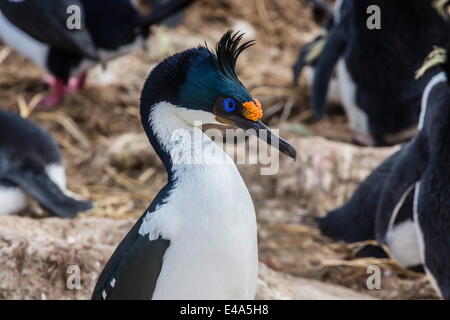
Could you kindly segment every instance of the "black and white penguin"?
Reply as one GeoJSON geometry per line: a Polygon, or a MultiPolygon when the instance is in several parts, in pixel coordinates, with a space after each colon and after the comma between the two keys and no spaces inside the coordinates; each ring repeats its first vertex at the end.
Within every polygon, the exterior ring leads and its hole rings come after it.
{"type": "Polygon", "coordinates": [[[415,134],[420,111],[421,95],[426,85],[433,75],[428,74],[417,82],[414,78],[414,73],[420,66],[423,59],[432,49],[434,45],[444,46],[450,38],[450,22],[442,17],[433,6],[434,0],[412,0],[407,2],[398,0],[340,0],[337,4],[334,26],[330,32],[323,50],[314,66],[315,71],[311,96],[311,103],[318,118],[322,117],[327,99],[327,92],[331,75],[337,69],[342,101],[352,129],[355,133],[354,138],[356,142],[365,145],[389,145],[408,140],[415,134]],[[367,22],[370,16],[367,12],[370,5],[380,7],[381,29],[368,29],[367,22]]]}
{"type": "Polygon", "coordinates": [[[168,182],[117,248],[100,275],[92,299],[254,299],[258,269],[258,258],[255,211],[249,192],[232,159],[197,127],[204,123],[223,124],[232,124],[245,130],[249,130],[285,154],[296,159],[296,150],[285,141],[278,137],[260,121],[263,111],[260,103],[252,97],[238,78],[235,69],[237,57],[253,42],[240,43],[243,35],[230,30],[222,37],[214,52],[202,46],[176,54],[163,61],[153,69],[146,81],[141,95],[141,121],[151,144],[164,164],[168,175],[168,182]]]}
{"type": "MultiPolygon", "coordinates": [[[[385,215],[377,217],[377,210],[383,190],[390,175],[398,160],[406,149],[404,148],[387,159],[366,178],[355,191],[350,200],[340,207],[327,213],[325,217],[316,219],[322,234],[332,239],[352,243],[376,240],[376,230],[381,221],[387,219],[386,232],[383,237],[383,243],[387,245],[390,254],[401,266],[417,271],[423,271],[418,247],[413,218],[413,189],[407,190],[398,203],[393,214],[385,212],[385,215]]],[[[368,245],[362,247],[357,254],[357,257],[370,257],[385,258],[389,256],[380,246],[368,245]]]]}
{"type": "Polygon", "coordinates": [[[17,115],[0,109],[0,216],[16,214],[26,207],[28,194],[52,215],[65,218],[74,218],[78,212],[89,210],[92,206],[90,202],[80,200],[67,190],[65,170],[62,163],[59,147],[50,134],[32,122],[17,115]]]}
{"type": "MultiPolygon", "coordinates": [[[[377,222],[377,238],[381,243],[386,237],[388,220],[385,216],[386,211],[395,213],[396,204],[409,192],[414,191],[413,210],[413,216],[420,257],[431,282],[442,298],[450,300],[450,170],[448,166],[450,159],[450,144],[447,139],[450,134],[450,63],[445,49],[437,48],[429,57],[424,70],[439,63],[441,67],[434,67],[428,72],[434,75],[425,88],[422,99],[422,110],[419,123],[419,132],[397,161],[387,181],[380,200],[377,215],[384,218],[377,222]]],[[[396,218],[392,215],[389,220],[396,218]]]]}
{"type": "Polygon", "coordinates": [[[450,145],[447,138],[450,133],[450,85],[449,81],[450,65],[446,51],[442,49],[436,49],[427,60],[419,74],[429,72],[434,75],[425,88],[422,98],[418,133],[414,139],[375,170],[357,190],[350,201],[342,207],[329,213],[325,218],[319,221],[320,228],[325,235],[350,242],[355,242],[376,239],[381,245],[387,245],[392,256],[402,265],[408,267],[422,265],[429,277],[430,281],[443,299],[450,299],[450,245],[449,241],[450,229],[450,171],[447,166],[450,159],[450,145]],[[437,63],[441,64],[441,68],[434,67],[437,63]]]}
{"type": "Polygon", "coordinates": [[[0,39],[36,64],[50,73],[54,78],[48,78],[46,82],[51,86],[51,95],[39,103],[41,108],[48,108],[55,107],[67,91],[74,92],[82,89],[85,84],[88,69],[99,63],[104,63],[119,56],[129,53],[136,47],[144,44],[149,35],[149,27],[177,14],[195,0],[54,0],[50,1],[30,0],[0,0],[0,39]],[[72,14],[80,13],[80,24],[76,25],[71,19],[72,14]]]}

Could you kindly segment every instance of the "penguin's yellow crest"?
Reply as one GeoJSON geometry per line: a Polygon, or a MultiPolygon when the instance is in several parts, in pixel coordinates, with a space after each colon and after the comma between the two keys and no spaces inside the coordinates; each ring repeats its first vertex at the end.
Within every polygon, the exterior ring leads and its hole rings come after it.
{"type": "Polygon", "coordinates": [[[433,6],[438,13],[446,20],[450,19],[449,18],[449,13],[447,9],[447,7],[449,4],[450,0],[435,0],[433,4],[433,6]]]}
{"type": "Polygon", "coordinates": [[[434,49],[427,57],[421,68],[416,72],[415,78],[418,79],[423,76],[426,72],[426,71],[435,66],[446,63],[447,61],[447,52],[444,48],[438,47],[435,46],[434,49]]]}

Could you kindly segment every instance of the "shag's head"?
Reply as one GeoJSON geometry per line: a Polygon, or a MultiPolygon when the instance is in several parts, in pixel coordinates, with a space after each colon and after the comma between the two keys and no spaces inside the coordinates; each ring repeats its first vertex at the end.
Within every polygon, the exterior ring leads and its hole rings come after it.
{"type": "Polygon", "coordinates": [[[193,126],[195,121],[200,121],[204,124],[224,124],[233,125],[246,130],[253,129],[258,135],[261,130],[267,130],[267,142],[292,158],[296,158],[296,151],[290,144],[273,134],[260,120],[263,115],[263,109],[261,104],[258,100],[254,99],[239,79],[236,72],[236,63],[238,58],[243,51],[253,45],[253,41],[241,43],[243,34],[229,30],[222,38],[217,45],[215,51],[210,50],[205,45],[176,54],[166,59],[156,66],[150,74],[143,88],[141,100],[141,117],[145,128],[153,106],[161,102],[167,102],[174,106],[178,117],[193,126]]]}

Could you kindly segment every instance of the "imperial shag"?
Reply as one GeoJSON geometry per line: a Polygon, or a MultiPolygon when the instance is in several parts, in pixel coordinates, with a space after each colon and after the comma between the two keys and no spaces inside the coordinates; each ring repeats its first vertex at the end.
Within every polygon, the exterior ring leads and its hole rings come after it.
{"type": "Polygon", "coordinates": [[[260,121],[263,111],[260,103],[253,98],[238,78],[235,69],[237,57],[253,42],[240,43],[243,35],[230,30],[222,37],[214,52],[203,46],[191,49],[171,56],[154,68],[145,83],[141,98],[141,120],[148,138],[167,169],[168,182],[117,248],[99,277],[92,299],[254,299],[258,269],[258,257],[255,210],[248,190],[232,159],[196,126],[200,123],[231,124],[246,130],[253,130],[258,136],[290,157],[295,158],[297,153],[292,146],[274,134],[260,121]]]}

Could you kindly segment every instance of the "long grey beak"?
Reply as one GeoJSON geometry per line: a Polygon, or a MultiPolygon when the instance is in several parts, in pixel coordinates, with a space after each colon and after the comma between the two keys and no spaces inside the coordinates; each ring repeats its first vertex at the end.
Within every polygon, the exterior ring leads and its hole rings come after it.
{"type": "Polygon", "coordinates": [[[237,120],[233,121],[237,126],[245,130],[249,130],[253,133],[260,139],[264,140],[268,144],[274,147],[284,154],[296,160],[297,153],[295,148],[285,140],[281,138],[272,132],[270,128],[269,128],[259,120],[254,122],[244,119],[237,120]]]}

